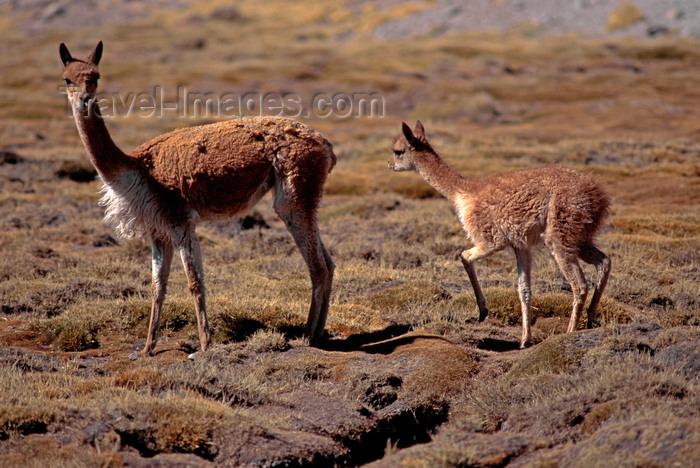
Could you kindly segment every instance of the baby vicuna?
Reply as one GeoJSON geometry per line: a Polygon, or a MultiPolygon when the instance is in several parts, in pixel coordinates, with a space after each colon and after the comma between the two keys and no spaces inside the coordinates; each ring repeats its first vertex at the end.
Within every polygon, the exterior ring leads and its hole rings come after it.
{"type": "Polygon", "coordinates": [[[488,312],[474,266],[474,262],[502,249],[511,248],[516,255],[518,274],[518,288],[521,305],[523,323],[521,349],[531,344],[531,284],[530,275],[533,249],[542,241],[548,247],[561,271],[571,285],[573,293],[573,308],[567,332],[576,330],[588,290],[588,285],[578,260],[595,265],[597,275],[594,293],[587,311],[589,328],[597,324],[597,307],[609,276],[611,265],[610,259],[594,245],[594,237],[607,215],[610,200],[600,185],[589,176],[568,168],[550,166],[499,174],[480,179],[467,178],[458,174],[437,155],[426,138],[423,125],[418,121],[413,132],[407,124],[402,123],[402,134],[395,141],[393,147],[394,154],[388,161],[389,168],[395,171],[416,171],[434,188],[453,203],[463,227],[474,246],[461,252],[461,259],[474,290],[480,314],[479,321],[485,320],[488,312]]]}
{"type": "Polygon", "coordinates": [[[201,251],[195,228],[197,222],[236,216],[251,208],[265,193],[272,191],[274,208],[292,235],[308,267],[312,284],[312,295],[306,330],[313,344],[321,337],[328,313],[334,265],[320,238],[317,222],[317,212],[327,176],[337,160],[331,144],[317,132],[298,122],[283,118],[262,118],[231,120],[204,126],[185,128],[160,136],[125,154],[111,139],[101,115],[95,93],[99,76],[98,65],[103,51],[101,42],[86,58],[73,58],[64,44],[60,44],[60,56],[64,66],[63,77],[68,85],[67,92],[78,130],[91,161],[104,183],[105,195],[101,201],[106,207],[106,220],[116,226],[118,232],[126,237],[142,234],[149,238],[152,246],[152,306],[149,330],[141,355],[149,355],[155,346],[174,250],[179,252],[195,304],[201,350],[206,349],[211,340],[207,322],[201,251]]]}

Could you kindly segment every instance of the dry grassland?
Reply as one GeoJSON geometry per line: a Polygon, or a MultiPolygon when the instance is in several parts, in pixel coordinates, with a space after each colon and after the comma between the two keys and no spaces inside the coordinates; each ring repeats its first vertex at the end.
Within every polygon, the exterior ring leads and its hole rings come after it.
{"type": "MultiPolygon", "coordinates": [[[[430,35],[397,41],[373,39],[368,32],[391,16],[408,15],[431,5],[376,10],[342,2],[250,2],[224,10],[224,2],[206,1],[197,6],[165,7],[158,14],[91,27],[50,29],[27,36],[23,29],[34,13],[5,11],[0,21],[0,209],[0,466],[100,466],[211,465],[320,466],[374,464],[378,466],[689,466],[700,461],[700,101],[700,42],[692,39],[583,39],[572,36],[535,38],[526,34],[430,35]],[[99,187],[59,90],[62,76],[57,44],[64,40],[76,56],[88,52],[100,38],[105,44],[100,89],[117,94],[181,86],[208,92],[294,92],[307,99],[319,92],[377,92],[385,98],[385,118],[308,118],[308,122],[333,142],[339,162],[330,177],[320,215],[322,235],[337,265],[325,350],[309,348],[301,336],[310,294],[308,276],[294,243],[264,197],[249,224],[233,222],[200,226],[214,347],[188,362],[197,342],[194,311],[180,264],[174,266],[155,358],[129,362],[130,351],[143,345],[150,308],[150,248],[145,240],[119,241],[101,221],[99,187]],[[542,253],[533,272],[534,347],[517,352],[520,316],[513,254],[503,251],[477,265],[492,316],[480,325],[472,290],[457,255],[469,245],[450,206],[416,174],[389,174],[385,163],[401,121],[423,120],[436,150],[462,173],[476,176],[545,164],[564,164],[595,175],[607,186],[613,200],[610,220],[598,242],[612,260],[612,275],[601,305],[602,328],[564,335],[571,304],[570,290],[551,259],[542,253]]],[[[114,139],[125,151],[167,130],[208,121],[167,116],[163,118],[115,117],[106,122],[114,139]]]]}

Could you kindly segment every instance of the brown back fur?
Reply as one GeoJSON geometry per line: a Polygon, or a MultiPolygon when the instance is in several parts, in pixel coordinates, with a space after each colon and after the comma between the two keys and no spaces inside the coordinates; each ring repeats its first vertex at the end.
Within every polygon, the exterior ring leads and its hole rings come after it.
{"type": "Polygon", "coordinates": [[[541,242],[543,233],[553,236],[573,254],[577,255],[581,247],[592,242],[599,228],[607,216],[609,200],[601,186],[591,177],[569,168],[548,166],[494,175],[483,179],[477,179],[468,184],[458,200],[465,229],[471,238],[477,242],[486,242],[505,247],[523,247],[541,242]]]}
{"type": "Polygon", "coordinates": [[[307,205],[307,209],[317,206],[321,198],[326,177],[336,163],[336,157],[329,142],[318,133],[301,123],[285,118],[260,117],[251,119],[243,119],[181,129],[160,136],[136,148],[128,156],[137,162],[137,166],[146,178],[158,184],[157,191],[169,199],[168,206],[181,207],[170,215],[187,216],[190,210],[195,210],[203,221],[241,214],[250,208],[280,180],[290,196],[307,205]]]}

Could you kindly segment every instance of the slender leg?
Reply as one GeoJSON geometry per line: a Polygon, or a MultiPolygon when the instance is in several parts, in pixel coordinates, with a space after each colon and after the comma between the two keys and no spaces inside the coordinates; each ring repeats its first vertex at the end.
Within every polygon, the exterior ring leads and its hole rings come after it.
{"type": "Polygon", "coordinates": [[[335,267],[335,265],[330,255],[324,245],[320,237],[320,234],[317,233],[319,247],[322,253],[325,263],[327,272],[325,280],[326,285],[323,291],[321,310],[316,324],[306,324],[309,329],[309,336],[316,337],[311,341],[316,343],[320,339],[325,328],[330,305],[330,298],[332,290],[332,284],[335,267]]]}
{"type": "Polygon", "coordinates": [[[561,249],[554,247],[553,251],[553,255],[561,271],[572,287],[573,297],[573,306],[569,324],[567,329],[567,333],[575,331],[578,327],[580,317],[586,298],[588,290],[588,285],[582,270],[577,259],[568,254],[561,249]]]}
{"type": "MultiPolygon", "coordinates": [[[[159,328],[160,316],[166,293],[168,280],[172,262],[173,254],[173,246],[169,240],[155,239],[151,239],[152,251],[152,306],[148,333],[145,346],[138,354],[145,356],[150,355],[157,341],[159,328]]],[[[132,354],[132,358],[137,357],[132,354]]]]}
{"type": "MultiPolygon", "coordinates": [[[[322,336],[329,309],[332,286],[333,274],[335,266],[329,254],[322,243],[318,230],[315,212],[304,210],[295,211],[291,206],[290,202],[283,197],[275,198],[275,211],[285,223],[288,230],[293,237],[308,268],[312,285],[312,295],[310,308],[305,331],[312,344],[318,344],[322,336]]],[[[277,194],[284,193],[277,190],[277,194]]]]}
{"type": "Polygon", "coordinates": [[[206,350],[210,343],[211,339],[206,313],[204,280],[202,258],[200,244],[192,227],[186,232],[178,246],[179,251],[188,281],[189,289],[194,299],[197,318],[198,330],[200,342],[200,351],[206,350]]]}
{"type": "Polygon", "coordinates": [[[312,285],[312,297],[305,332],[309,337],[312,344],[318,344],[322,337],[329,309],[334,265],[329,268],[326,259],[330,257],[322,243],[315,226],[301,224],[287,224],[289,229],[307,265],[312,285]]]}
{"type": "Polygon", "coordinates": [[[531,256],[529,251],[520,249],[515,249],[518,273],[518,291],[521,304],[522,320],[522,325],[521,350],[531,344],[531,303],[532,299],[531,286],[531,256]]]}
{"type": "Polygon", "coordinates": [[[474,262],[491,254],[501,249],[499,248],[485,248],[481,245],[477,245],[472,248],[463,251],[460,256],[464,267],[467,273],[475,294],[475,296],[479,310],[479,322],[483,322],[486,318],[488,314],[488,310],[486,306],[486,302],[479,282],[477,276],[476,271],[474,266],[474,262]]]}
{"type": "Polygon", "coordinates": [[[587,313],[587,329],[599,325],[599,320],[597,310],[599,303],[608,280],[611,268],[611,263],[610,258],[592,244],[588,244],[581,249],[580,257],[584,261],[595,266],[597,275],[595,287],[587,313]]]}

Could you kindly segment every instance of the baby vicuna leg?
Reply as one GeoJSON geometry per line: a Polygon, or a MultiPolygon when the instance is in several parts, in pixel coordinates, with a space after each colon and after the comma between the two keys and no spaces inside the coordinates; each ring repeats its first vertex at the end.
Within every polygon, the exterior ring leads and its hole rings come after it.
{"type": "Polygon", "coordinates": [[[588,291],[588,285],[578,260],[577,256],[568,249],[554,236],[550,233],[545,235],[545,243],[551,252],[560,270],[572,288],[573,298],[573,305],[570,320],[567,329],[567,333],[574,331],[578,328],[579,319],[585,302],[588,291]]]}
{"type": "Polygon", "coordinates": [[[494,248],[488,245],[483,245],[479,244],[470,249],[463,251],[460,256],[464,267],[466,271],[475,294],[475,296],[479,310],[479,322],[483,322],[487,318],[488,314],[485,298],[476,273],[474,262],[480,259],[488,256],[501,248],[494,248]]]}
{"type": "Polygon", "coordinates": [[[516,257],[518,274],[518,292],[521,305],[522,321],[522,332],[520,348],[525,348],[531,344],[531,304],[532,300],[531,285],[531,254],[529,250],[525,249],[515,249],[515,253],[516,257]]]}
{"type": "Polygon", "coordinates": [[[608,256],[597,248],[592,243],[588,243],[581,248],[580,257],[584,262],[594,265],[596,269],[596,280],[595,289],[587,313],[587,328],[591,328],[598,325],[599,320],[597,310],[600,300],[607,283],[611,268],[611,262],[608,256]]]}

